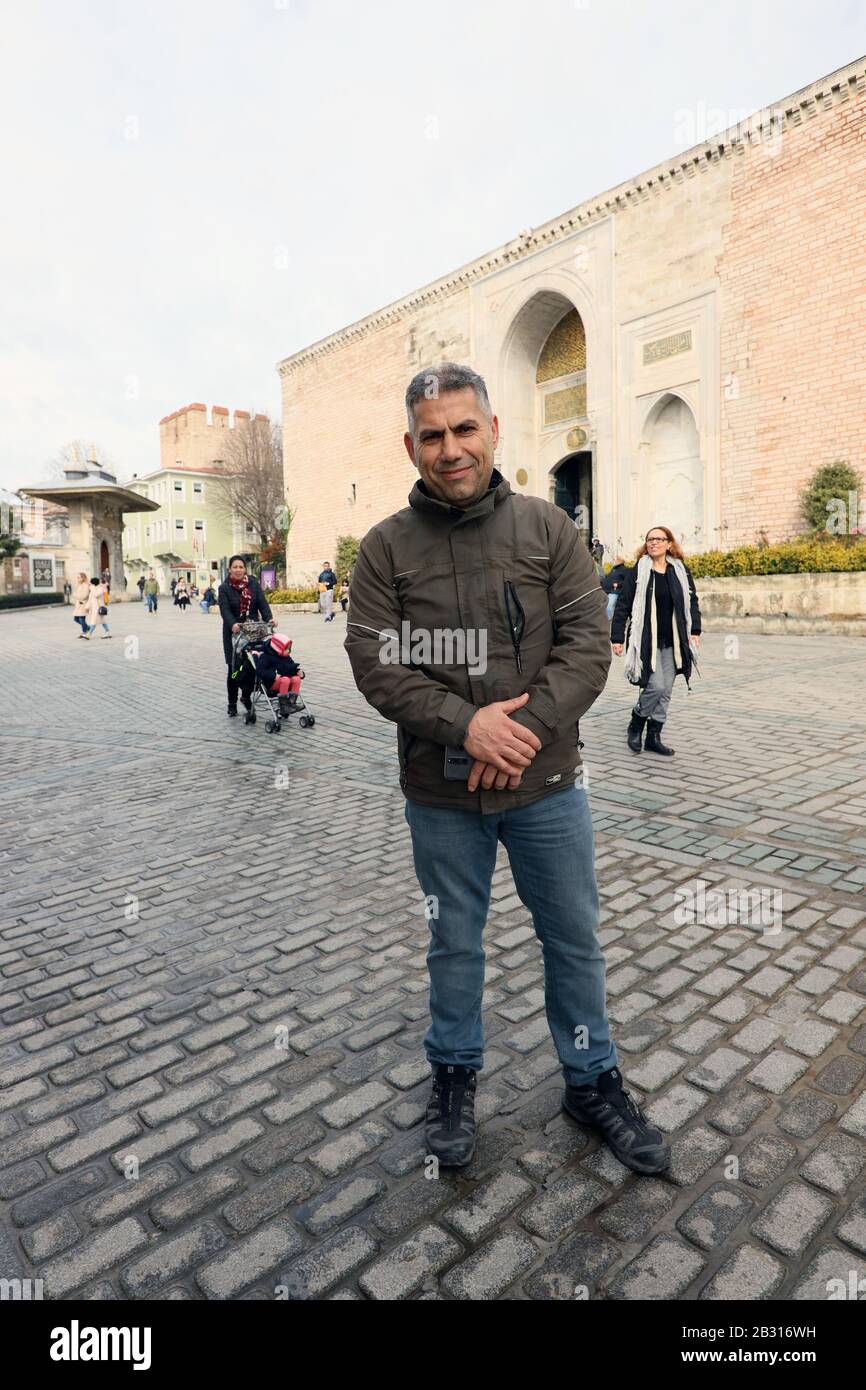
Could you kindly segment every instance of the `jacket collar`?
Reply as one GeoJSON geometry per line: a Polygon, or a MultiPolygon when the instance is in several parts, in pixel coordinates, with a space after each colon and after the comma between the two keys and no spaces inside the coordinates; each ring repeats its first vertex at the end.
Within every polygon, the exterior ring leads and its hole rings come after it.
{"type": "Polygon", "coordinates": [[[413,487],[408,499],[411,507],[425,515],[436,516],[454,521],[468,520],[482,517],[489,514],[512,493],[511,485],[494,466],[487,492],[471,508],[460,508],[432,496],[423,481],[419,478],[413,487]]]}

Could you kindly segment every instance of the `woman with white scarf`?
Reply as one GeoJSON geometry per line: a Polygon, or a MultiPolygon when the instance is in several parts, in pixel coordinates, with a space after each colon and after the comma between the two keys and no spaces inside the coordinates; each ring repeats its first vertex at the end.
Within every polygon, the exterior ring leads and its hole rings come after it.
{"type": "Polygon", "coordinates": [[[614,654],[620,656],[626,646],[625,674],[631,683],[641,687],[641,694],[632,712],[627,734],[628,746],[636,753],[641,751],[643,732],[646,724],[645,750],[672,757],[674,750],[662,743],[660,735],[666,718],[675,677],[682,673],[688,686],[701,633],[701,617],[694,582],[674,535],[666,526],[651,527],[637,556],[637,563],[628,570],[619,592],[611,626],[611,641],[614,654]]]}

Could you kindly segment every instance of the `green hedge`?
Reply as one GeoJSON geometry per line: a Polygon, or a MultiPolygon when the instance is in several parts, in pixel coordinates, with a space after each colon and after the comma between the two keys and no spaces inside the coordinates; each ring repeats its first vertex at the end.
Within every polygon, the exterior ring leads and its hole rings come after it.
{"type": "Polygon", "coordinates": [[[866,542],[858,540],[852,544],[842,540],[824,540],[810,539],[762,546],[741,546],[726,552],[710,551],[688,557],[689,567],[695,577],[728,577],[757,575],[866,571],[866,542]]]}
{"type": "Polygon", "coordinates": [[[9,608],[26,607],[49,604],[64,604],[63,594],[53,593],[0,595],[0,609],[9,608]]]}
{"type": "MultiPolygon", "coordinates": [[[[725,552],[714,550],[686,556],[686,561],[695,578],[736,577],[740,576],[803,573],[866,572],[866,541],[856,540],[814,538],[760,546],[741,546],[725,552]]],[[[608,562],[604,567],[607,573],[613,566],[608,562]]],[[[628,568],[635,563],[630,559],[625,561],[628,568]]]]}
{"type": "Polygon", "coordinates": [[[319,593],[318,588],[285,588],[287,589],[266,590],[265,595],[269,603],[283,604],[304,603],[314,603],[318,601],[319,593]]]}

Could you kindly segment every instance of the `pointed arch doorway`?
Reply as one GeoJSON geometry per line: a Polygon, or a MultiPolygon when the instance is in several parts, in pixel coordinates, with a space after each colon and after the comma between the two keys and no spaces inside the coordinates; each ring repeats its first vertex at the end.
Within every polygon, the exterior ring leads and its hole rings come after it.
{"type": "Polygon", "coordinates": [[[567,512],[583,538],[589,541],[593,534],[592,451],[580,451],[564,456],[551,472],[551,491],[550,500],[567,512]]]}

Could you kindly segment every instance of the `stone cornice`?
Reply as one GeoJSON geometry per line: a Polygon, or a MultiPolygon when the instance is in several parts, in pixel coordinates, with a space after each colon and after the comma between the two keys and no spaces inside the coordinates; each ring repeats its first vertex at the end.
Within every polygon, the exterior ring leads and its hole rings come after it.
{"type": "Polygon", "coordinates": [[[276,366],[282,378],[311,362],[401,320],[407,313],[450,296],[497,271],[567,237],[601,219],[639,204],[673,186],[707,171],[748,147],[778,136],[781,132],[866,91],[866,56],[759,111],[729,129],[589,200],[535,229],[524,231],[508,243],[283,359],[276,366]]]}

